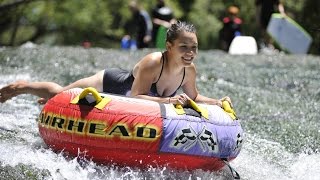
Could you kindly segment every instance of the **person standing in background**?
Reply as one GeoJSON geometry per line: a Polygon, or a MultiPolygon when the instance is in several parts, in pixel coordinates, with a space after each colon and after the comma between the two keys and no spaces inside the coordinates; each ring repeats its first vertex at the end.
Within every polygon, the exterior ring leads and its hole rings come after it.
{"type": "Polygon", "coordinates": [[[242,21],[238,16],[239,12],[239,8],[235,6],[229,6],[227,10],[227,16],[222,19],[223,25],[223,26],[219,33],[220,46],[222,50],[227,51],[229,51],[228,50],[233,39],[237,36],[241,35],[241,29],[242,21]]]}
{"type": "Polygon", "coordinates": [[[273,48],[272,41],[270,36],[268,36],[267,31],[266,31],[272,14],[278,12],[280,12],[283,16],[287,16],[286,15],[283,4],[280,0],[255,0],[256,12],[256,17],[258,25],[260,29],[260,37],[262,38],[260,43],[263,43],[259,46],[273,48]]]}
{"type": "Polygon", "coordinates": [[[129,3],[129,8],[132,14],[132,22],[134,27],[131,26],[126,28],[127,29],[134,29],[135,35],[136,45],[138,49],[151,47],[150,46],[150,45],[152,38],[152,22],[150,17],[148,13],[138,5],[137,1],[133,0],[129,3]]]}
{"type": "Polygon", "coordinates": [[[151,13],[153,26],[152,34],[152,38],[154,43],[155,44],[158,31],[160,26],[162,26],[168,29],[172,23],[173,23],[177,20],[174,19],[173,11],[170,8],[165,5],[165,1],[163,0],[157,0],[157,2],[151,13]]]}

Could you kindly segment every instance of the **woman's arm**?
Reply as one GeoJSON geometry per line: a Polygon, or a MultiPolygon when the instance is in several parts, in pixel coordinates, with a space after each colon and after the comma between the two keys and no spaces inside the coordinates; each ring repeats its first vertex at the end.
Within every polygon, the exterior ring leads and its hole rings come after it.
{"type": "Polygon", "coordinates": [[[222,105],[222,101],[218,99],[209,98],[200,94],[199,93],[195,100],[197,102],[199,102],[213,105],[217,105],[221,107],[222,105]]]}
{"type": "Polygon", "coordinates": [[[188,73],[187,74],[185,81],[185,82],[182,87],[187,96],[188,96],[195,101],[198,102],[214,105],[222,106],[222,101],[225,100],[229,101],[231,105],[231,101],[229,97],[225,97],[221,99],[215,99],[204,96],[200,94],[199,93],[196,87],[196,69],[194,65],[192,66],[187,68],[188,73]]]}
{"type": "Polygon", "coordinates": [[[162,55],[160,54],[162,53],[151,53],[143,58],[134,68],[133,73],[135,77],[131,90],[131,96],[133,97],[150,100],[162,103],[169,103],[169,98],[167,97],[156,97],[150,96],[148,95],[153,82],[157,79],[160,73],[161,69],[161,64],[160,59],[162,55]]]}

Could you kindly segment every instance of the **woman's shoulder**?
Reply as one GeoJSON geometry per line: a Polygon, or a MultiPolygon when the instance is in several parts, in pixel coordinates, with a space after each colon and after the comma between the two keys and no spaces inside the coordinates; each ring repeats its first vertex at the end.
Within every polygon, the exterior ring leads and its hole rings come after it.
{"type": "Polygon", "coordinates": [[[162,53],[160,52],[152,52],[154,53],[150,53],[143,57],[139,63],[139,66],[147,68],[150,68],[159,66],[161,63],[162,53]]]}
{"type": "Polygon", "coordinates": [[[163,53],[161,52],[153,52],[151,53],[150,53],[146,55],[141,59],[144,60],[142,59],[154,60],[160,60],[162,56],[163,53]]]}
{"type": "Polygon", "coordinates": [[[138,71],[143,71],[152,72],[160,68],[157,67],[161,66],[161,61],[162,53],[160,52],[154,52],[146,55],[136,64],[134,68],[134,72],[138,71]]]}

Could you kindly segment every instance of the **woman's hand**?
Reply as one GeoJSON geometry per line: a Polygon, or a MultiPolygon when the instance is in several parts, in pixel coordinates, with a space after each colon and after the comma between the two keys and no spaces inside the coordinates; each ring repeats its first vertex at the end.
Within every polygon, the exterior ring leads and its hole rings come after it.
{"type": "Polygon", "coordinates": [[[189,102],[190,98],[184,93],[182,94],[177,95],[173,97],[170,97],[169,99],[169,103],[171,103],[175,105],[180,105],[185,106],[189,104],[189,102]]]}
{"type": "Polygon", "coordinates": [[[233,108],[232,101],[231,103],[231,98],[227,96],[224,97],[220,99],[221,103],[221,106],[223,101],[228,101],[231,107],[232,108],[233,108]]]}
{"type": "Polygon", "coordinates": [[[212,103],[212,105],[216,105],[220,107],[222,107],[222,100],[214,99],[212,103]]]}

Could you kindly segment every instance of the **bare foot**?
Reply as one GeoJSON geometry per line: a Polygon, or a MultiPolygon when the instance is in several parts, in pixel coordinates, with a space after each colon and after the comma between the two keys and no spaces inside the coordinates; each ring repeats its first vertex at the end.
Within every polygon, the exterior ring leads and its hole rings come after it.
{"type": "Polygon", "coordinates": [[[23,90],[28,83],[27,81],[20,80],[3,87],[0,90],[0,102],[3,103],[11,98],[23,93],[23,90]]]}
{"type": "Polygon", "coordinates": [[[48,99],[43,98],[39,98],[37,101],[38,103],[42,105],[46,103],[48,100],[48,99]]]}

